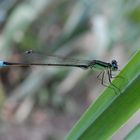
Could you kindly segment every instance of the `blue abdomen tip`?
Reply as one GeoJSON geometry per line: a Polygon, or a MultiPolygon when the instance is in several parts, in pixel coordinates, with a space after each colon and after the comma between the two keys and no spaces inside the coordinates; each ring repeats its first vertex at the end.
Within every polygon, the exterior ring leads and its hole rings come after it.
{"type": "Polygon", "coordinates": [[[5,62],[4,61],[0,60],[0,67],[3,67],[7,65],[3,63],[5,62]]]}

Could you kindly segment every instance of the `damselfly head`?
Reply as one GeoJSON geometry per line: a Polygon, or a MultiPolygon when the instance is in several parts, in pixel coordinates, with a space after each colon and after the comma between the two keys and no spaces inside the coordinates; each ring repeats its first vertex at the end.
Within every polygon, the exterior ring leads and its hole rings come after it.
{"type": "Polygon", "coordinates": [[[116,62],[116,60],[112,60],[111,65],[112,70],[114,71],[118,70],[117,60],[116,62]]]}

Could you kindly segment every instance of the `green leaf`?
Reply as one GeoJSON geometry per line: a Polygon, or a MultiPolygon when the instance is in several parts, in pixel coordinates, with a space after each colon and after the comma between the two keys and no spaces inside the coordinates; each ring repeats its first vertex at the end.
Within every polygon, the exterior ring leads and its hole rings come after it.
{"type": "Polygon", "coordinates": [[[138,51],[135,55],[129,62],[126,66],[120,73],[117,78],[113,81],[113,84],[118,87],[121,91],[121,92],[116,95],[112,89],[108,87],[103,93],[96,101],[96,102],[92,104],[70,132],[66,139],[67,140],[78,140],[76,139],[84,140],[86,139],[91,140],[95,139],[96,140],[104,140],[109,138],[127,121],[140,107],[140,85],[139,87],[140,79],[140,51],[138,51]]]}
{"type": "Polygon", "coordinates": [[[125,140],[138,140],[140,137],[140,124],[139,124],[126,136],[125,140]]]}

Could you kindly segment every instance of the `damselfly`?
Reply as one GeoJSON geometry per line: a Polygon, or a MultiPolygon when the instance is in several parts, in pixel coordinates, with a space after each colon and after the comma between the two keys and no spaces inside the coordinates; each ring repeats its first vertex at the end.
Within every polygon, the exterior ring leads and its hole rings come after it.
{"type": "MultiPolygon", "coordinates": [[[[117,87],[112,83],[111,79],[113,78],[112,73],[112,71],[117,71],[118,69],[118,65],[116,60],[113,60],[110,62],[111,63],[98,60],[78,60],[74,59],[66,58],[55,56],[45,56],[45,61],[43,62],[40,61],[40,54],[36,53],[31,50],[24,52],[24,57],[26,58],[33,58],[33,60],[31,59],[31,61],[27,62],[16,62],[4,61],[0,60],[0,67],[4,67],[19,66],[23,67],[28,66],[57,66],[70,67],[74,67],[86,69],[97,69],[101,70],[100,74],[96,77],[101,80],[101,84],[105,86],[109,86],[104,83],[104,78],[106,72],[107,74],[108,80],[111,85],[119,90],[118,87],[117,87]]],[[[115,89],[113,88],[112,88],[113,90],[115,89]]],[[[115,92],[116,94],[116,91],[115,92]]]]}

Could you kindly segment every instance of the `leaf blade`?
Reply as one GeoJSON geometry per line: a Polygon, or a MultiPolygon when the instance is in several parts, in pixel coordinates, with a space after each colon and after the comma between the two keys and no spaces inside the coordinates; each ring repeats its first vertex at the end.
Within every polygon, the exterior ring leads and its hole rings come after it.
{"type": "MultiPolygon", "coordinates": [[[[107,88],[103,93],[96,101],[96,102],[92,104],[89,108],[77,123],[74,128],[73,128],[69,134],[66,139],[68,140],[72,140],[83,139],[82,137],[87,138],[90,140],[89,136],[92,131],[92,135],[91,139],[93,139],[94,135],[97,134],[99,138],[102,135],[96,132],[93,136],[93,130],[99,129],[93,126],[98,126],[100,121],[97,121],[100,117],[102,121],[102,119],[109,114],[111,115],[110,110],[109,112],[104,114],[104,112],[105,112],[111,107],[115,109],[113,106],[115,105],[116,108],[118,112],[121,111],[119,107],[118,109],[118,105],[124,103],[128,101],[132,101],[131,99],[135,100],[135,96],[137,97],[136,99],[140,98],[139,97],[139,94],[136,94],[140,92],[139,84],[140,80],[139,82],[140,77],[139,73],[140,67],[140,61],[139,63],[140,57],[140,51],[138,51],[135,55],[129,62],[125,68],[120,72],[119,76],[127,78],[127,81],[126,78],[124,82],[123,78],[121,81],[119,78],[117,78],[113,81],[113,85],[114,84],[121,89],[122,93],[120,95],[116,96],[110,88],[107,88]],[[134,90],[135,88],[136,96],[135,94],[131,94],[134,90]],[[119,100],[120,100],[120,102],[116,102],[119,100]],[[124,101],[124,97],[126,98],[124,101]],[[102,117],[102,115],[104,116],[103,118],[102,117]],[[129,89],[133,88],[132,89],[132,90],[129,89]]],[[[111,137],[119,128],[120,127],[137,111],[140,106],[139,101],[137,100],[137,104],[133,104],[134,109],[133,107],[132,111],[129,116],[125,115],[125,121],[121,121],[117,124],[115,124],[119,127],[115,127],[113,130],[113,131],[108,132],[108,136],[107,134],[106,137],[111,137]]],[[[125,109],[125,108],[121,108],[124,109],[127,111],[126,114],[130,113],[128,112],[130,111],[125,109]]]]}

